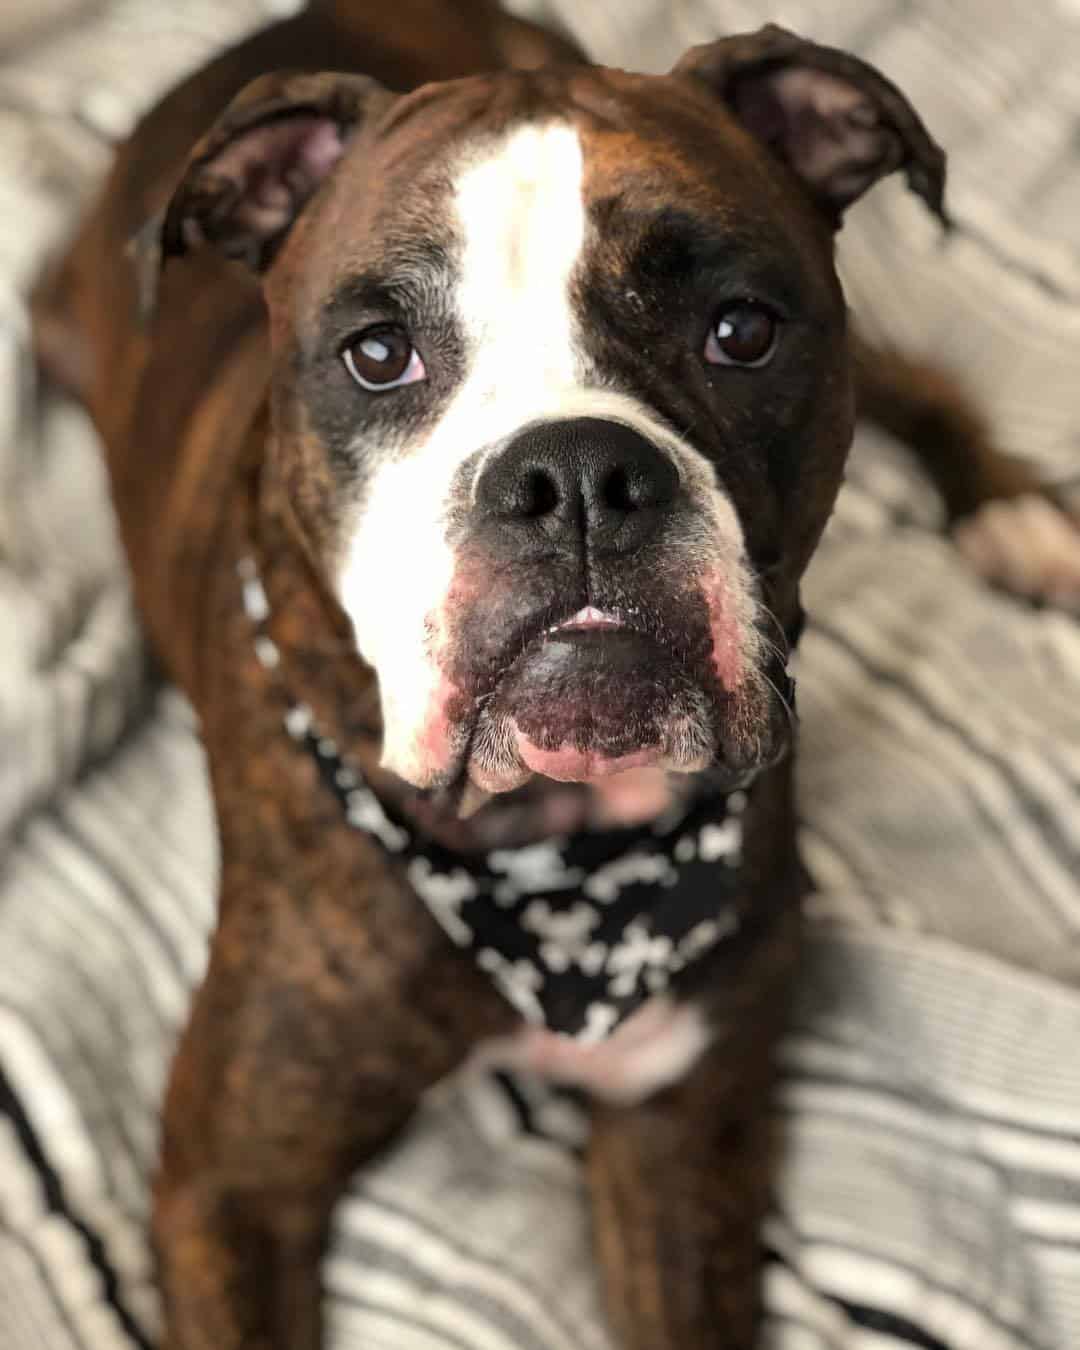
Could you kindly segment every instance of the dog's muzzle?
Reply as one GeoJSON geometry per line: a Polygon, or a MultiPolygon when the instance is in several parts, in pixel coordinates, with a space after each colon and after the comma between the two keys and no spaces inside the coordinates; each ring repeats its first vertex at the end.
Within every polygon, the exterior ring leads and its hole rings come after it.
{"type": "Polygon", "coordinates": [[[386,678],[384,763],[416,786],[443,788],[466,782],[477,792],[499,794],[521,787],[531,776],[584,783],[645,767],[687,773],[717,766],[736,781],[773,756],[778,729],[769,683],[761,673],[753,576],[746,561],[740,523],[709,462],[643,414],[642,426],[629,417],[585,415],[533,422],[461,464],[432,526],[443,533],[431,568],[416,569],[413,647],[391,641],[392,628],[365,627],[381,682],[386,678]],[[421,609],[426,576],[431,576],[431,602],[421,609]],[[397,656],[397,665],[378,659],[380,649],[397,656]]]}

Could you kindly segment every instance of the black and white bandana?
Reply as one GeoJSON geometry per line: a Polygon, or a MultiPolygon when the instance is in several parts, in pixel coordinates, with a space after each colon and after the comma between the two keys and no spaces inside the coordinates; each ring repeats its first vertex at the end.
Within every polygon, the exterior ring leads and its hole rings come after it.
{"type": "MultiPolygon", "coordinates": [[[[604,1038],[649,997],[663,992],[677,976],[739,930],[736,899],[742,848],[742,815],[748,798],[743,790],[712,797],[685,812],[636,828],[580,833],[474,856],[455,853],[408,825],[386,808],[357,770],[346,762],[335,742],[316,728],[310,706],[287,696],[284,728],[315,759],[324,782],[339,800],[348,825],[374,838],[403,869],[411,886],[452,941],[470,953],[526,1022],[589,1044],[604,1038]]],[[[280,652],[265,628],[271,610],[253,558],[245,558],[239,566],[244,608],[254,627],[255,655],[268,670],[279,666],[280,652]]]]}

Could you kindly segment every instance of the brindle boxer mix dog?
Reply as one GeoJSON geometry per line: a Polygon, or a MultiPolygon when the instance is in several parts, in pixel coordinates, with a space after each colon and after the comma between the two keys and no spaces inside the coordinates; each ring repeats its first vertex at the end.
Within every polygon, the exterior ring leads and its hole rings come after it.
{"type": "MultiPolygon", "coordinates": [[[[582,1085],[596,1101],[588,1169],[598,1251],[614,1325],[627,1350],[749,1347],[756,1322],[759,1225],[769,1178],[766,1108],[770,1058],[795,960],[801,875],[794,844],[786,651],[799,626],[799,582],[832,508],[852,434],[853,394],[846,312],[833,264],[833,235],[848,204],[893,170],[940,214],[944,159],[901,94],[865,63],[771,27],[697,47],[659,79],[585,66],[567,47],[480,3],[399,0],[387,7],[325,3],[228,53],[167,98],[136,131],[72,253],[36,297],[38,348],[46,365],[82,395],[102,432],[139,605],[159,654],[199,711],[222,841],[221,908],[209,969],[172,1070],[153,1220],[170,1350],[313,1350],[320,1343],[319,1268],[332,1208],[352,1170],[392,1138],[428,1088],[478,1049],[582,1085]],[[608,848],[597,870],[568,867],[569,849],[608,848]],[[544,939],[524,960],[526,929],[544,939]]],[[[869,363],[868,385],[880,417],[927,441],[954,516],[1024,487],[946,397],[920,401],[869,363]]]]}

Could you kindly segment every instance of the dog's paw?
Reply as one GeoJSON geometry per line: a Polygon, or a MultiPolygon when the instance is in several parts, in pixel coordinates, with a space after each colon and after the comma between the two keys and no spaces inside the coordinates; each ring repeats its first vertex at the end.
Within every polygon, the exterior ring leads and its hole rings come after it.
{"type": "Polygon", "coordinates": [[[1032,493],[1013,498],[990,501],[954,525],[952,535],[959,550],[986,580],[1029,600],[1080,613],[1080,523],[1043,495],[1032,493]]]}

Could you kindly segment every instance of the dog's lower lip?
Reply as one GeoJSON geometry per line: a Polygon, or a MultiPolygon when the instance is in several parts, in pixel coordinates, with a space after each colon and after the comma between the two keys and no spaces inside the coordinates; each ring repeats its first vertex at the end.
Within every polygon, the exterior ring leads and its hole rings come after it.
{"type": "Polygon", "coordinates": [[[569,744],[550,749],[546,749],[534,743],[528,735],[515,725],[514,731],[517,750],[522,761],[531,772],[560,782],[589,782],[610,777],[628,770],[653,766],[663,760],[663,748],[658,745],[643,746],[628,752],[610,755],[598,750],[578,750],[569,744]]]}

